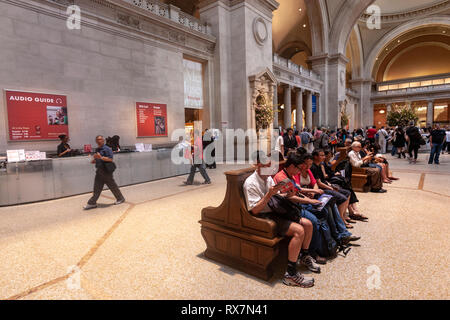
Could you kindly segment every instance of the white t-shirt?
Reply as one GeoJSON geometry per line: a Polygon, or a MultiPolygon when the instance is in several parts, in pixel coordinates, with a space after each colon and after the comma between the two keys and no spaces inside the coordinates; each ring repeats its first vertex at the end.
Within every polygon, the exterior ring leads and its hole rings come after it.
{"type": "MultiPolygon", "coordinates": [[[[274,181],[270,176],[264,181],[259,175],[256,171],[246,179],[243,186],[243,189],[246,200],[248,210],[251,211],[255,206],[268,192],[270,188],[275,185],[274,181]]],[[[271,209],[266,205],[264,209],[260,213],[266,213],[271,212],[271,209]]]]}
{"type": "Polygon", "coordinates": [[[446,142],[449,143],[450,143],[450,130],[446,131],[446,142]]]}
{"type": "Polygon", "coordinates": [[[281,146],[285,145],[284,144],[284,140],[282,136],[278,136],[277,141],[276,139],[275,148],[273,148],[277,151],[281,152],[281,146]]]}

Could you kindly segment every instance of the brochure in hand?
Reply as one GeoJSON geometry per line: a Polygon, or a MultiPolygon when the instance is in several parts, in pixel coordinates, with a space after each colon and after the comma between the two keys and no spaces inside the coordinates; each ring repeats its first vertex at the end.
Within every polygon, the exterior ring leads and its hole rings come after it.
{"type": "Polygon", "coordinates": [[[293,191],[297,192],[298,190],[298,189],[290,179],[287,178],[283,180],[279,183],[279,185],[283,185],[282,190],[281,188],[280,193],[287,193],[291,191],[293,191]]]}
{"type": "Polygon", "coordinates": [[[331,195],[326,194],[322,194],[318,199],[321,203],[322,204],[318,204],[316,208],[319,211],[321,211],[329,201],[332,197],[331,195]]]}

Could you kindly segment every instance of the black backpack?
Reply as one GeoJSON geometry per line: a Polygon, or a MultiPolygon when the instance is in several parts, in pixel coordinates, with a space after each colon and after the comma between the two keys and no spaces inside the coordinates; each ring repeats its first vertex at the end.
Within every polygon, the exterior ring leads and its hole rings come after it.
{"type": "Polygon", "coordinates": [[[319,228],[319,234],[321,239],[320,243],[320,247],[317,249],[317,253],[319,256],[327,258],[332,257],[336,257],[337,255],[338,250],[338,246],[337,242],[333,239],[329,226],[326,220],[324,219],[319,219],[318,230],[319,228]]]}

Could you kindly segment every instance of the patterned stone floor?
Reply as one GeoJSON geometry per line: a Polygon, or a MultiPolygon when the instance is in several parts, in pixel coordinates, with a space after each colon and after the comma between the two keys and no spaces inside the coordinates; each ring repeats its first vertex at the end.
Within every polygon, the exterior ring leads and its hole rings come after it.
{"type": "Polygon", "coordinates": [[[186,177],[178,177],[122,188],[128,202],[115,207],[110,192],[104,192],[100,208],[86,212],[81,209],[89,194],[51,201],[13,207],[0,208],[0,299],[448,299],[450,283],[449,263],[450,205],[450,156],[446,155],[442,157],[440,166],[426,164],[426,155],[421,153],[418,164],[409,165],[407,161],[389,157],[393,172],[402,180],[386,186],[387,194],[358,194],[361,211],[371,218],[368,223],[358,222],[352,232],[361,236],[360,247],[354,247],[346,257],[339,257],[322,268],[322,273],[314,276],[316,280],[315,288],[306,289],[287,287],[281,283],[284,261],[279,261],[274,277],[268,283],[202,257],[205,245],[200,233],[200,211],[203,207],[220,205],[225,193],[224,171],[245,166],[222,166],[209,172],[213,180],[213,185],[181,186],[186,177]]]}

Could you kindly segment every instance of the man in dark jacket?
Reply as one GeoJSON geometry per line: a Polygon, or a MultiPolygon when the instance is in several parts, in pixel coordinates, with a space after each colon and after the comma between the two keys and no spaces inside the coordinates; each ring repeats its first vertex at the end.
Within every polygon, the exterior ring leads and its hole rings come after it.
{"type": "Polygon", "coordinates": [[[294,129],[290,128],[288,129],[287,130],[287,134],[284,138],[284,149],[285,155],[284,153],[285,157],[289,151],[294,151],[296,150],[298,146],[297,141],[294,135],[293,134],[293,130],[294,129]]]}

